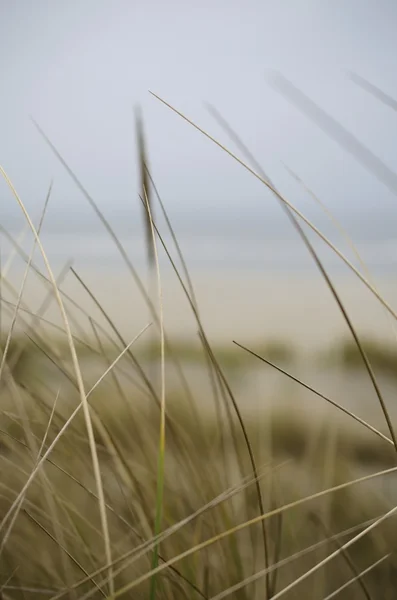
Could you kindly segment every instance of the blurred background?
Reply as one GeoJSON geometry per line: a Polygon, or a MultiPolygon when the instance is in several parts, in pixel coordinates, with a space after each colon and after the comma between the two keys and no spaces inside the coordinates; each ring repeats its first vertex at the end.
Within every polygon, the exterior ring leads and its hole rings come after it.
{"type": "MultiPolygon", "coordinates": [[[[98,451],[110,523],[109,547],[116,557],[159,532],[161,475],[157,460],[161,385],[158,289],[146,213],[142,205],[144,163],[153,181],[146,189],[156,227],[162,302],[167,343],[165,360],[167,408],[164,529],[190,516],[208,502],[215,502],[198,529],[184,528],[160,549],[168,557],[238,523],[336,484],[350,486],[352,478],[395,467],[392,424],[397,416],[396,394],[397,244],[397,78],[397,5],[395,0],[265,0],[184,2],[177,0],[0,1],[0,163],[37,228],[66,307],[87,390],[101,384],[90,401],[95,434],[94,451],[82,418],[67,434],[58,434],[79,399],[61,318],[44,262],[22,210],[4,176],[0,183],[1,363],[0,458],[6,473],[0,496],[0,517],[9,514],[39,452],[60,435],[55,457],[64,470],[54,478],[34,480],[18,518],[0,539],[0,554],[7,549],[7,558],[0,570],[0,598],[9,576],[18,570],[19,586],[6,585],[4,598],[50,597],[109,562],[99,508],[105,510],[88,456],[98,451]],[[305,216],[297,218],[333,285],[333,292],[273,190],[305,216]],[[103,373],[138,332],[153,320],[155,324],[102,382],[103,373]],[[216,498],[233,484],[239,486],[239,500],[218,512],[216,498]],[[137,110],[141,113],[145,154],[137,134],[137,110]],[[253,458],[270,472],[260,483],[253,458]],[[335,299],[335,290],[351,322],[350,328],[335,299]],[[256,352],[266,363],[234,344],[234,340],[256,352]],[[243,483],[251,475],[258,489],[243,483]],[[363,348],[373,369],[363,363],[363,348]],[[188,299],[178,275],[188,287],[188,299]]],[[[268,531],[273,563],[315,543],[328,543],[332,533],[360,527],[396,504],[396,481],[391,477],[353,492],[330,495],[315,506],[325,530],[307,523],[306,505],[286,520],[271,519],[268,531]]],[[[251,532],[212,548],[203,560],[183,563],[183,581],[168,569],[158,593],[160,598],[192,598],[192,582],[204,598],[217,598],[266,564],[265,533],[258,522],[251,532]]],[[[377,559],[389,562],[371,582],[376,598],[395,598],[397,567],[390,559],[396,541],[388,522],[365,540],[353,556],[362,571],[377,559]]],[[[335,567],[321,571],[316,583],[287,597],[325,598],[352,573],[350,562],[340,555],[335,567]]],[[[323,548],[289,570],[263,594],[263,580],[233,598],[270,598],[327,555],[323,548]]],[[[115,580],[117,590],[156,565],[146,555],[138,566],[115,580]]],[[[156,598],[140,586],[134,598],[156,598]]],[[[357,585],[348,597],[364,597],[357,585]]]]}

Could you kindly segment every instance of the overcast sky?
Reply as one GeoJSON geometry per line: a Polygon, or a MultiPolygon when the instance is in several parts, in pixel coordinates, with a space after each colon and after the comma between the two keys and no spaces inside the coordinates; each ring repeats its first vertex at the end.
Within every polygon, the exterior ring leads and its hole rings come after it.
{"type": "MultiPolygon", "coordinates": [[[[376,211],[380,214],[396,214],[397,198],[280,95],[268,84],[269,71],[278,70],[365,144],[392,169],[397,171],[397,114],[352,83],[346,76],[346,70],[354,71],[397,99],[397,4],[395,0],[208,0],[197,2],[177,0],[57,0],[0,0],[0,71],[1,75],[0,114],[0,161],[36,219],[42,205],[50,179],[55,178],[50,218],[62,217],[68,211],[76,223],[90,214],[87,204],[31,124],[28,116],[32,114],[111,220],[138,205],[133,104],[142,103],[152,172],[171,214],[211,220],[212,215],[228,209],[231,215],[245,209],[272,213],[276,207],[270,193],[202,135],[147,93],[150,88],[221,140],[236,149],[205,108],[205,101],[215,105],[243,138],[276,184],[296,203],[304,203],[303,194],[286,173],[280,161],[286,162],[338,215],[376,211]]],[[[4,182],[0,184],[0,223],[17,211],[4,182]]]]}

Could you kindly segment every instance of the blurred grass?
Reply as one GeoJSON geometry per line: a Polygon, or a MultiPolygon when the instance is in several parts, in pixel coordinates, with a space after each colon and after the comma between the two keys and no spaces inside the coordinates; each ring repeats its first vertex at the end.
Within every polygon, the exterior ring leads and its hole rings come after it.
{"type": "MultiPolygon", "coordinates": [[[[397,351],[394,345],[380,340],[372,339],[363,339],[362,342],[368,357],[375,370],[388,376],[397,377],[397,351]]],[[[355,344],[349,340],[343,340],[337,344],[323,356],[324,363],[337,366],[347,370],[362,370],[363,366],[361,357],[355,344]]]]}
{"type": "MultiPolygon", "coordinates": [[[[238,351],[231,345],[218,345],[214,344],[212,349],[217,360],[223,367],[230,368],[245,368],[250,361],[249,357],[238,351]]],[[[280,341],[271,341],[261,344],[257,343],[254,345],[256,352],[261,353],[267,356],[272,360],[279,362],[285,362],[289,363],[293,361],[295,357],[295,352],[292,346],[286,344],[280,341]]],[[[179,359],[184,362],[200,364],[205,364],[206,358],[203,348],[193,341],[177,341],[172,342],[172,353],[179,359]]],[[[141,348],[140,354],[143,358],[151,360],[159,358],[159,353],[158,346],[151,344],[147,344],[141,348]]]]}
{"type": "MultiPolygon", "coordinates": [[[[1,581],[5,581],[16,568],[10,586],[4,588],[5,597],[20,598],[52,597],[43,592],[28,592],[28,588],[59,590],[68,589],[61,569],[61,553],[66,552],[74,558],[70,565],[74,582],[84,578],[84,573],[93,573],[105,564],[94,483],[83,416],[79,414],[71,427],[60,439],[45,467],[49,488],[58,508],[59,522],[68,548],[60,548],[46,504],[42,480],[36,479],[30,488],[6,546],[0,569],[1,581]]],[[[256,514],[256,497],[252,483],[224,502],[213,501],[249,473],[242,435],[207,411],[194,412],[180,389],[167,394],[167,445],[164,488],[164,529],[172,527],[189,517],[209,502],[212,506],[161,543],[160,558],[169,558],[239,522],[247,520],[256,514]],[[242,460],[244,473],[240,473],[238,455],[242,460]]],[[[112,457],[99,429],[94,429],[105,489],[114,560],[152,537],[156,497],[157,437],[160,415],[148,399],[127,388],[121,393],[110,377],[92,394],[91,403],[123,460],[123,467],[112,457]]],[[[296,409],[291,405],[271,408],[246,419],[246,427],[261,471],[260,482],[267,508],[290,502],[322,489],[322,475],[330,442],[331,422],[324,422],[307,411],[296,409]],[[272,488],[275,498],[268,497],[272,488]]],[[[260,532],[256,526],[250,531],[243,531],[175,565],[177,572],[167,569],[161,573],[157,593],[158,598],[181,598],[210,597],[234,585],[258,569],[263,559],[260,532]]],[[[55,382],[48,387],[37,378],[12,390],[6,384],[1,391],[1,473],[0,516],[4,514],[32,468],[32,461],[20,416],[15,409],[14,393],[19,394],[28,415],[30,431],[38,442],[43,439],[56,393],[55,382]]],[[[321,535],[310,519],[310,511],[323,512],[327,506],[328,527],[335,534],[381,514],[389,507],[389,501],[368,483],[351,487],[288,512],[283,519],[280,560],[321,541],[321,535]]],[[[393,448],[369,433],[338,425],[337,440],[332,446],[335,467],[329,485],[348,482],[360,471],[371,473],[395,464],[393,448]]],[[[359,569],[368,566],[368,557],[377,556],[396,539],[391,527],[381,526],[352,549],[352,556],[359,569]]],[[[61,390],[45,446],[50,444],[78,401],[77,391],[61,390]]],[[[295,560],[289,568],[280,569],[278,585],[282,588],[315,563],[318,549],[295,560]]],[[[115,577],[116,590],[151,568],[150,554],[145,554],[115,577]]],[[[341,558],[328,571],[324,590],[333,589],[347,578],[348,570],[341,558]]],[[[375,589],[377,578],[390,579],[390,561],[367,576],[369,588],[375,589]]],[[[236,592],[235,598],[259,598],[263,588],[260,581],[236,592]]],[[[146,598],[149,587],[143,583],[124,597],[146,598]]],[[[86,591],[94,589],[92,581],[81,586],[75,596],[81,598],[86,591]]],[[[312,583],[298,587],[301,594],[311,597],[312,583]]],[[[92,578],[101,588],[101,577],[92,578]]],[[[97,589],[92,597],[103,597],[97,589]]],[[[353,585],[349,596],[356,598],[353,585]]],[[[271,537],[271,548],[277,540],[271,537]]],[[[70,590],[65,597],[74,597],[70,590]]]]}
{"type": "MultiPolygon", "coordinates": [[[[44,343],[39,340],[33,340],[22,333],[13,335],[8,352],[8,363],[12,369],[18,369],[21,373],[31,365],[33,366],[43,355],[43,350],[51,347],[51,352],[58,356],[63,356],[65,361],[68,356],[68,346],[66,341],[63,337],[46,334],[44,343]]],[[[184,364],[191,364],[201,366],[205,366],[207,362],[207,356],[198,339],[170,339],[170,350],[173,357],[184,364]]],[[[298,356],[293,346],[276,340],[271,341],[251,345],[255,352],[264,356],[275,362],[285,364],[293,363],[298,356]]],[[[237,349],[231,344],[212,344],[212,349],[217,360],[222,366],[228,369],[243,369],[252,365],[252,358],[237,349]]],[[[95,340],[91,340],[90,344],[76,342],[76,350],[80,359],[90,359],[95,360],[104,353],[111,361],[118,355],[117,346],[107,340],[101,340],[101,351],[96,348],[96,356],[94,352],[95,346],[95,340]]],[[[159,344],[154,341],[141,341],[134,353],[142,362],[160,361],[160,351],[159,344]]]]}

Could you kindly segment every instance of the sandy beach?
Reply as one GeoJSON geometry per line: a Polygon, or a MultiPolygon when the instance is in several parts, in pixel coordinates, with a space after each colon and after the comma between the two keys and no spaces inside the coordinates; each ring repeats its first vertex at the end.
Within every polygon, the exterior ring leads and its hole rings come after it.
{"type": "MultiPolygon", "coordinates": [[[[202,321],[208,335],[213,341],[227,343],[235,339],[242,343],[279,340],[289,343],[298,349],[307,350],[330,347],[336,340],[349,336],[348,328],[327,286],[319,274],[285,274],[255,271],[247,272],[229,269],[222,271],[193,271],[191,275],[202,321]]],[[[146,303],[130,275],[123,269],[113,269],[104,265],[102,270],[77,269],[79,275],[123,333],[129,339],[151,320],[146,303]]],[[[392,342],[395,338],[393,320],[369,290],[353,275],[335,277],[334,283],[351,318],[360,335],[392,342]]],[[[188,302],[174,274],[167,271],[162,276],[162,289],[165,324],[169,334],[182,339],[197,334],[197,325],[188,302]]],[[[72,297],[81,309],[105,325],[105,320],[86,291],[70,271],[60,289],[72,297]]],[[[43,280],[31,273],[24,294],[24,300],[31,310],[37,310],[46,296],[48,287],[43,280]]],[[[392,306],[397,306],[397,283],[389,279],[378,281],[378,289],[392,306]]],[[[65,304],[69,313],[78,318],[84,327],[88,325],[88,319],[65,298],[65,304]]],[[[59,310],[53,299],[44,316],[60,325],[59,310]]],[[[23,276],[21,271],[14,271],[10,280],[18,290],[23,276]]],[[[4,289],[4,296],[15,303],[15,298],[9,290],[4,289]]]]}

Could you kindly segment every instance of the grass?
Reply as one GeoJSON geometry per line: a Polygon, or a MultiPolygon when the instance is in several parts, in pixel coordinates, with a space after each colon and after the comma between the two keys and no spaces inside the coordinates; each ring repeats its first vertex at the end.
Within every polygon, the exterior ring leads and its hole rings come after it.
{"type": "MultiPolygon", "coordinates": [[[[229,487],[239,484],[240,477],[234,451],[244,456],[242,437],[227,429],[220,440],[220,424],[211,416],[203,417],[197,424],[182,397],[167,398],[169,425],[164,487],[164,530],[170,529],[209,503],[208,509],[162,542],[160,555],[169,558],[239,522],[249,520],[256,513],[256,502],[252,482],[223,503],[215,499],[229,487]]],[[[156,503],[157,434],[160,418],[138,399],[128,395],[128,407],[110,382],[103,382],[103,388],[94,393],[91,400],[110,438],[116,441],[118,451],[125,460],[125,465],[120,465],[109,452],[99,430],[95,434],[104,482],[113,554],[116,558],[135,548],[150,535],[154,525],[151,508],[156,503]]],[[[74,560],[71,566],[74,581],[83,580],[83,570],[92,573],[105,564],[98,544],[101,538],[94,479],[89,466],[88,445],[83,417],[77,417],[68,433],[63,436],[44,467],[59,509],[59,522],[74,560]]],[[[314,453],[311,444],[319,425],[290,411],[273,412],[261,415],[262,424],[247,420],[247,428],[255,453],[264,469],[260,473],[262,487],[265,493],[272,481],[281,505],[322,489],[314,458],[321,463],[319,453],[325,454],[328,442],[325,435],[314,453]]],[[[42,492],[44,483],[37,480],[30,489],[7,546],[8,563],[19,564],[17,580],[26,588],[34,582],[37,587],[64,588],[60,556],[63,551],[57,542],[42,492]],[[40,547],[40,552],[33,552],[30,543],[40,547]]],[[[238,583],[239,579],[249,576],[250,565],[262,562],[259,531],[244,531],[208,550],[204,562],[193,555],[181,563],[178,572],[162,573],[159,591],[160,597],[199,597],[198,592],[192,592],[191,584],[203,588],[208,564],[214,565],[208,585],[213,594],[238,583]]],[[[30,469],[30,459],[19,417],[9,417],[4,411],[1,426],[4,449],[2,453],[2,514],[6,510],[30,469]]],[[[328,503],[334,515],[329,521],[334,534],[380,514],[387,507],[379,498],[367,491],[363,502],[361,484],[341,493],[313,504],[321,512],[328,503]]],[[[381,446],[370,436],[364,441],[348,429],[339,433],[338,446],[334,448],[336,467],[332,485],[351,481],[355,463],[370,469],[374,466],[362,452],[363,447],[372,448],[372,457],[380,458],[380,469],[393,464],[390,453],[381,457],[381,446]]],[[[301,522],[313,508],[304,504],[291,511],[283,526],[282,558],[304,549],[305,545],[319,541],[318,531],[308,523],[304,535],[300,535],[301,522]]],[[[38,441],[43,438],[50,414],[52,396],[37,384],[41,396],[46,402],[40,408],[23,392],[32,432],[38,441]]],[[[46,445],[50,445],[78,398],[60,397],[46,445]]],[[[144,556],[115,577],[116,588],[126,585],[132,578],[150,570],[150,558],[144,556]]],[[[315,559],[307,556],[297,562],[294,568],[300,573],[315,559]]],[[[385,544],[383,532],[376,530],[372,544],[385,544]]],[[[142,583],[133,597],[145,597],[148,588],[142,583]]],[[[280,586],[290,581],[288,575],[280,572],[280,586]]],[[[78,596],[93,587],[90,581],[81,587],[78,596]]],[[[362,565],[365,558],[357,550],[355,557],[362,565]]],[[[93,597],[101,597],[98,590],[93,597]]]]}
{"type": "MultiPolygon", "coordinates": [[[[44,339],[39,335],[31,339],[22,333],[16,333],[12,338],[8,352],[8,362],[17,380],[25,372],[32,372],[43,359],[44,351],[49,348],[57,356],[62,356],[64,361],[68,361],[67,344],[63,336],[52,334],[46,331],[44,339]]],[[[170,355],[167,359],[169,363],[172,358],[186,365],[205,367],[207,363],[207,356],[199,341],[191,338],[183,339],[173,338],[169,340],[170,346],[170,355]]],[[[252,367],[252,359],[245,353],[240,351],[231,344],[212,344],[212,349],[219,364],[230,373],[236,370],[244,371],[252,367]]],[[[264,343],[256,343],[250,346],[259,354],[274,362],[289,365],[294,363],[297,357],[297,352],[292,346],[280,341],[271,341],[264,343]]],[[[95,346],[95,338],[88,343],[75,338],[75,345],[77,354],[80,360],[102,361],[104,353],[111,361],[118,355],[118,350],[114,343],[102,338],[101,345],[102,351],[95,346]]],[[[133,351],[136,356],[143,364],[149,364],[160,361],[160,348],[156,341],[146,341],[142,340],[133,351]]]]}
{"type": "MultiPolygon", "coordinates": [[[[364,339],[363,345],[374,369],[389,376],[393,377],[397,377],[397,351],[394,345],[377,340],[371,339],[364,339]]],[[[356,370],[362,368],[362,360],[355,344],[347,340],[342,340],[328,355],[328,359],[331,363],[349,370],[356,370]]]]}
{"type": "MultiPolygon", "coordinates": [[[[11,306],[18,328],[4,330],[0,343],[3,366],[0,383],[0,595],[2,599],[67,598],[195,599],[327,598],[338,592],[339,598],[394,598],[396,586],[396,453],[393,443],[352,416],[339,404],[288,373],[286,366],[299,366],[298,353],[291,345],[268,339],[249,346],[251,354],[236,346],[210,344],[202,322],[187,267],[175,237],[175,253],[165,246],[156,225],[154,199],[164,208],[146,164],[142,144],[140,166],[148,256],[157,278],[156,297],[148,294],[131,260],[93,200],[51,142],[46,140],[110,234],[147,305],[152,325],[149,338],[146,327],[128,344],[96,297],[75,270],[71,271],[103,315],[100,323],[85,314],[92,336],[83,338],[69,317],[70,299],[60,291],[32,221],[7,176],[2,173],[33,232],[47,268],[49,282],[63,318],[64,335],[54,335],[54,327],[42,320],[27,328],[21,318],[23,293],[11,306]],[[167,334],[162,313],[162,284],[156,245],[164,247],[187,298],[199,334],[196,339],[174,339],[167,334]],[[273,365],[296,387],[281,388],[273,402],[249,411],[238,383],[273,365]],[[326,408],[316,412],[299,394],[313,391],[326,408]],[[177,375],[170,385],[165,376],[171,366],[177,375]],[[189,379],[189,367],[196,367],[198,383],[189,379]],[[265,367],[251,353],[268,363],[265,367]]],[[[360,338],[326,271],[292,213],[302,219],[348,264],[348,260],[274,188],[258,165],[256,171],[193,123],[192,124],[269,188],[283,205],[317,265],[345,319],[353,339],[334,349],[338,368],[362,368],[369,377],[392,434],[392,424],[381,394],[381,374],[395,374],[395,350],[360,338]]],[[[351,267],[394,317],[394,311],[363,276],[351,267]]],[[[254,160],[237,136],[234,141],[254,160]]]]}

